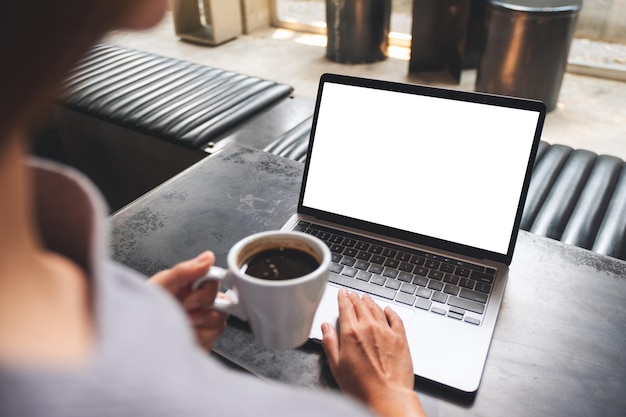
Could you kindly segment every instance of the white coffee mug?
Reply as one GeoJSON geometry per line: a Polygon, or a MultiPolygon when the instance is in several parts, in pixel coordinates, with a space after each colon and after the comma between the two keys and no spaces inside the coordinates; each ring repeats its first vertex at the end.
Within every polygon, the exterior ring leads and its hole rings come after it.
{"type": "Polygon", "coordinates": [[[210,308],[230,314],[249,322],[255,338],[266,347],[276,350],[284,350],[298,347],[308,340],[312,324],[317,308],[324,293],[329,271],[331,256],[330,251],[326,244],[316,237],[300,232],[278,231],[269,231],[255,234],[242,239],[233,246],[227,255],[227,270],[214,265],[205,276],[194,282],[194,290],[207,280],[221,280],[223,287],[227,289],[228,299],[218,298],[210,308]],[[277,280],[255,277],[241,271],[248,262],[266,251],[292,249],[313,257],[315,263],[312,271],[294,278],[277,280]]]}

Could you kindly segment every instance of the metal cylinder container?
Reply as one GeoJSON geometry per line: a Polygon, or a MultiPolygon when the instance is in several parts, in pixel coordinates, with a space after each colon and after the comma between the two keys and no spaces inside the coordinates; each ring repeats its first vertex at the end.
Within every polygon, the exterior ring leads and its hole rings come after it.
{"type": "Polygon", "coordinates": [[[380,61],[386,59],[387,55],[391,13],[391,0],[326,0],[327,32],[327,58],[335,62],[356,64],[380,61]]]}
{"type": "Polygon", "coordinates": [[[582,6],[582,0],[489,0],[486,8],[485,25],[486,30],[482,53],[478,67],[475,87],[476,91],[541,100],[545,103],[548,111],[555,109],[579,12],[582,6]]]}

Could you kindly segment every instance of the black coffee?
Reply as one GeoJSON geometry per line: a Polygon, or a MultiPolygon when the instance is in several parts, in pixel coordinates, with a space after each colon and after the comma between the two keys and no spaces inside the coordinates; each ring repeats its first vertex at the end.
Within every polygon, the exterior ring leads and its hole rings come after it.
{"type": "Polygon", "coordinates": [[[299,250],[287,248],[278,248],[276,249],[271,249],[257,253],[245,262],[241,269],[246,274],[257,278],[269,280],[287,280],[301,277],[310,273],[317,269],[319,264],[315,258],[307,253],[299,250]]]}

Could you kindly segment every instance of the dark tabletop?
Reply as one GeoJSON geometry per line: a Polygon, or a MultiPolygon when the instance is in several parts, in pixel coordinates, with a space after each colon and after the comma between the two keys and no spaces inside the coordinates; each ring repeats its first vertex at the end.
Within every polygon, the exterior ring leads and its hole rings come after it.
{"type": "MultiPolygon", "coordinates": [[[[475,395],[461,394],[419,379],[415,386],[429,415],[516,416],[623,416],[626,409],[626,262],[521,231],[519,236],[499,317],[480,387],[475,395]]],[[[224,266],[228,249],[239,239],[255,232],[280,228],[295,210],[303,168],[302,164],[256,150],[232,144],[188,169],[116,213],[111,217],[112,237],[111,246],[114,259],[149,276],[209,248],[216,253],[216,264],[224,266]]],[[[283,381],[292,384],[329,389],[335,387],[320,346],[312,342],[299,349],[286,352],[269,351],[256,343],[245,323],[230,319],[227,330],[217,343],[215,351],[233,363],[261,377],[283,381]]]]}

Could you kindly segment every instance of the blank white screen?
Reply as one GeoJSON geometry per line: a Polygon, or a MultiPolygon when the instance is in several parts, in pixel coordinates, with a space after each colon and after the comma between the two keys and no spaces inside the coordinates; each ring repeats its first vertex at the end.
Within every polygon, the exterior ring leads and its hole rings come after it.
{"type": "Polygon", "coordinates": [[[528,161],[540,112],[336,84],[326,82],[323,89],[303,202],[304,206],[503,254],[507,252],[528,161]]]}

